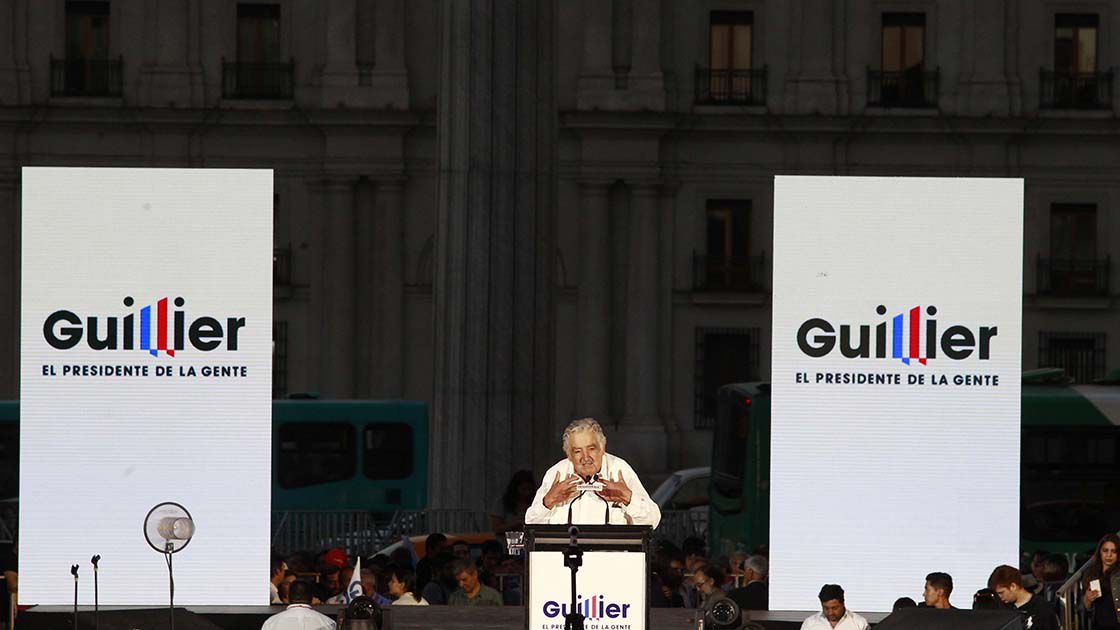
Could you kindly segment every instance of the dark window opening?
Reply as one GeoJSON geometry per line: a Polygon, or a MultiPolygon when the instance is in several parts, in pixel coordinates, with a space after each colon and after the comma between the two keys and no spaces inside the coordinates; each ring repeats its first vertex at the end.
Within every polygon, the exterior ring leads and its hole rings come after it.
{"type": "Polygon", "coordinates": [[[1112,72],[1099,72],[1098,66],[1099,44],[1099,16],[1095,14],[1056,14],[1055,19],[1054,34],[1053,71],[1042,71],[1041,94],[1041,107],[1065,109],[1107,109],[1111,107],[1112,72]]]}
{"type": "Polygon", "coordinates": [[[1064,369],[1067,375],[1073,378],[1075,383],[1086,384],[1104,376],[1105,368],[1106,349],[1104,333],[1075,333],[1041,332],[1039,347],[1039,367],[1056,367],[1064,369]]]}
{"type": "Polygon", "coordinates": [[[927,72],[925,54],[926,32],[926,21],[924,13],[884,13],[882,17],[881,38],[881,58],[879,71],[870,71],[868,79],[868,104],[886,107],[928,107],[936,105],[938,72],[927,72]]]}
{"type": "Polygon", "coordinates": [[[354,426],[344,423],[303,422],[285,424],[278,427],[277,444],[277,481],[282,488],[298,488],[350,479],[356,475],[357,463],[354,426]]]}
{"type": "Polygon", "coordinates": [[[378,423],[367,425],[364,432],[364,446],[363,463],[365,476],[370,479],[384,480],[405,479],[412,475],[414,466],[413,431],[410,425],[403,423],[378,423]]]}
{"type": "Polygon", "coordinates": [[[1107,295],[1109,288],[1109,259],[1097,259],[1097,208],[1095,204],[1052,204],[1050,215],[1050,249],[1048,258],[1039,258],[1039,293],[1070,296],[1107,295]]]}
{"type": "Polygon", "coordinates": [[[765,70],[756,70],[753,55],[754,38],[753,25],[753,13],[749,11],[713,11],[710,15],[709,40],[709,67],[697,69],[697,102],[722,102],[742,104],[763,104],[765,99],[765,70]]]}
{"type": "Polygon", "coordinates": [[[284,398],[288,392],[288,323],[281,321],[273,321],[273,398],[284,398]]]}

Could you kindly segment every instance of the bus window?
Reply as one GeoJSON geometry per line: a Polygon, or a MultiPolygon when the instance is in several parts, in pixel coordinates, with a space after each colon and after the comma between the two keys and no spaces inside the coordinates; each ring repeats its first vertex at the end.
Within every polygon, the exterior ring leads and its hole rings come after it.
{"type": "Polygon", "coordinates": [[[403,423],[377,423],[366,425],[364,435],[364,450],[363,461],[364,473],[367,478],[377,480],[405,479],[413,474],[413,432],[410,425],[403,423]]]}
{"type": "Polygon", "coordinates": [[[281,488],[290,489],[351,479],[356,474],[355,431],[352,425],[343,423],[294,422],[281,425],[278,429],[277,480],[281,488]]]}
{"type": "Polygon", "coordinates": [[[0,426],[0,499],[15,497],[19,494],[18,471],[19,458],[18,454],[19,442],[18,427],[14,423],[0,426]]]}
{"type": "Polygon", "coordinates": [[[712,482],[719,493],[728,498],[737,498],[743,495],[744,455],[746,450],[749,409],[744,398],[738,394],[724,391],[720,393],[715,428],[712,473],[712,482]]]}
{"type": "Polygon", "coordinates": [[[709,503],[709,478],[705,476],[696,478],[687,482],[676,491],[669,502],[668,509],[679,510],[684,510],[696,507],[707,506],[709,503]]]}

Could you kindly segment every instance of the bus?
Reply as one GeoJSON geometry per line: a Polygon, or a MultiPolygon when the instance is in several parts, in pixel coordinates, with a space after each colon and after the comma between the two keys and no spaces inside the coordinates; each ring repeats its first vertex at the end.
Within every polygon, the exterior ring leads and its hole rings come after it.
{"type": "MultiPolygon", "coordinates": [[[[307,400],[274,400],[272,404],[272,510],[277,511],[363,511],[382,513],[425,508],[427,500],[428,409],[424,402],[396,400],[307,400]]],[[[0,405],[0,500],[18,496],[19,430],[19,407],[16,401],[2,401],[0,405]]]]}
{"type": "MultiPolygon", "coordinates": [[[[1066,555],[1075,563],[1090,552],[1103,532],[1116,531],[1120,518],[1120,387],[1116,384],[1070,385],[1062,370],[1046,369],[1023,373],[1022,402],[1020,550],[1026,554],[1038,549],[1066,555]]],[[[770,387],[768,383],[737,383],[719,388],[713,440],[708,535],[712,553],[729,553],[737,549],[751,551],[769,543],[770,387]]]]}

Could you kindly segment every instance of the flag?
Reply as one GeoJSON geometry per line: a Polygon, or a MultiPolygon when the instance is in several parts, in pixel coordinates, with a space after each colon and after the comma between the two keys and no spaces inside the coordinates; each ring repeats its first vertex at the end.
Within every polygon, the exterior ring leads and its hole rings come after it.
{"type": "Polygon", "coordinates": [[[348,605],[357,597],[364,595],[361,579],[361,569],[360,565],[361,557],[357,556],[355,566],[351,579],[344,592],[344,604],[348,605]]]}

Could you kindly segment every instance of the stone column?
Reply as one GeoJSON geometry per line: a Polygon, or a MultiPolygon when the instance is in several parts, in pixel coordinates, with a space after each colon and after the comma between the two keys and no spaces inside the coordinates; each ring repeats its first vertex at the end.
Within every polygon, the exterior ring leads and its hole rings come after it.
{"type": "Polygon", "coordinates": [[[318,4],[324,12],[325,62],[322,70],[321,99],[322,108],[335,109],[340,103],[358,105],[358,78],[355,37],[357,18],[356,0],[333,0],[318,4]]]}
{"type": "Polygon", "coordinates": [[[319,187],[325,223],[321,244],[322,270],[317,294],[321,296],[321,394],[331,398],[346,398],[355,396],[355,372],[357,368],[355,347],[356,329],[356,262],[355,257],[356,233],[354,205],[355,187],[353,180],[339,178],[322,181],[319,187]]]}
{"type": "Polygon", "coordinates": [[[402,396],[404,362],[403,358],[404,322],[404,237],[402,220],[404,180],[399,178],[377,180],[374,196],[374,229],[372,242],[375,284],[375,305],[378,321],[376,346],[378,354],[368,383],[373,396],[383,398],[398,398],[402,396]]]}
{"type": "Polygon", "coordinates": [[[610,180],[588,180],[580,182],[581,212],[579,230],[580,242],[578,276],[578,359],[576,385],[577,389],[576,414],[582,416],[593,416],[605,423],[610,422],[610,356],[611,350],[610,327],[610,258],[609,201],[610,180]]]}
{"type": "Polygon", "coordinates": [[[578,86],[578,109],[600,109],[607,101],[610,91],[614,89],[614,76],[612,68],[612,2],[608,0],[583,0],[584,16],[583,33],[584,41],[581,71],[578,86]]]}
{"type": "Polygon", "coordinates": [[[20,227],[18,193],[19,189],[14,179],[0,176],[0,397],[11,399],[18,398],[19,373],[20,307],[20,227]]]}
{"type": "Polygon", "coordinates": [[[513,469],[541,468],[556,459],[558,434],[553,417],[555,214],[558,122],[555,106],[556,0],[533,2],[494,2],[490,0],[447,0],[443,6],[443,57],[438,121],[440,190],[436,240],[434,300],[435,362],[430,488],[430,503],[435,507],[483,508],[501,494],[513,469]]]}
{"type": "Polygon", "coordinates": [[[661,20],[661,0],[631,0],[633,4],[632,49],[632,61],[628,79],[628,87],[631,92],[630,102],[633,107],[646,110],[661,111],[665,109],[666,97],[660,58],[661,20]]]}
{"type": "Polygon", "coordinates": [[[615,442],[621,445],[617,451],[643,471],[662,471],[666,466],[665,433],[658,410],[659,352],[660,339],[658,334],[659,308],[659,261],[660,189],[657,181],[640,181],[633,184],[630,210],[627,291],[624,417],[618,427],[622,439],[615,442]]]}
{"type": "Polygon", "coordinates": [[[376,261],[377,255],[375,243],[379,237],[375,206],[375,184],[366,176],[359,179],[355,188],[355,230],[356,238],[355,263],[356,267],[355,288],[355,297],[357,317],[355,395],[364,398],[378,398],[376,381],[382,368],[381,353],[379,345],[380,338],[382,297],[378,293],[380,268],[376,261]]]}

